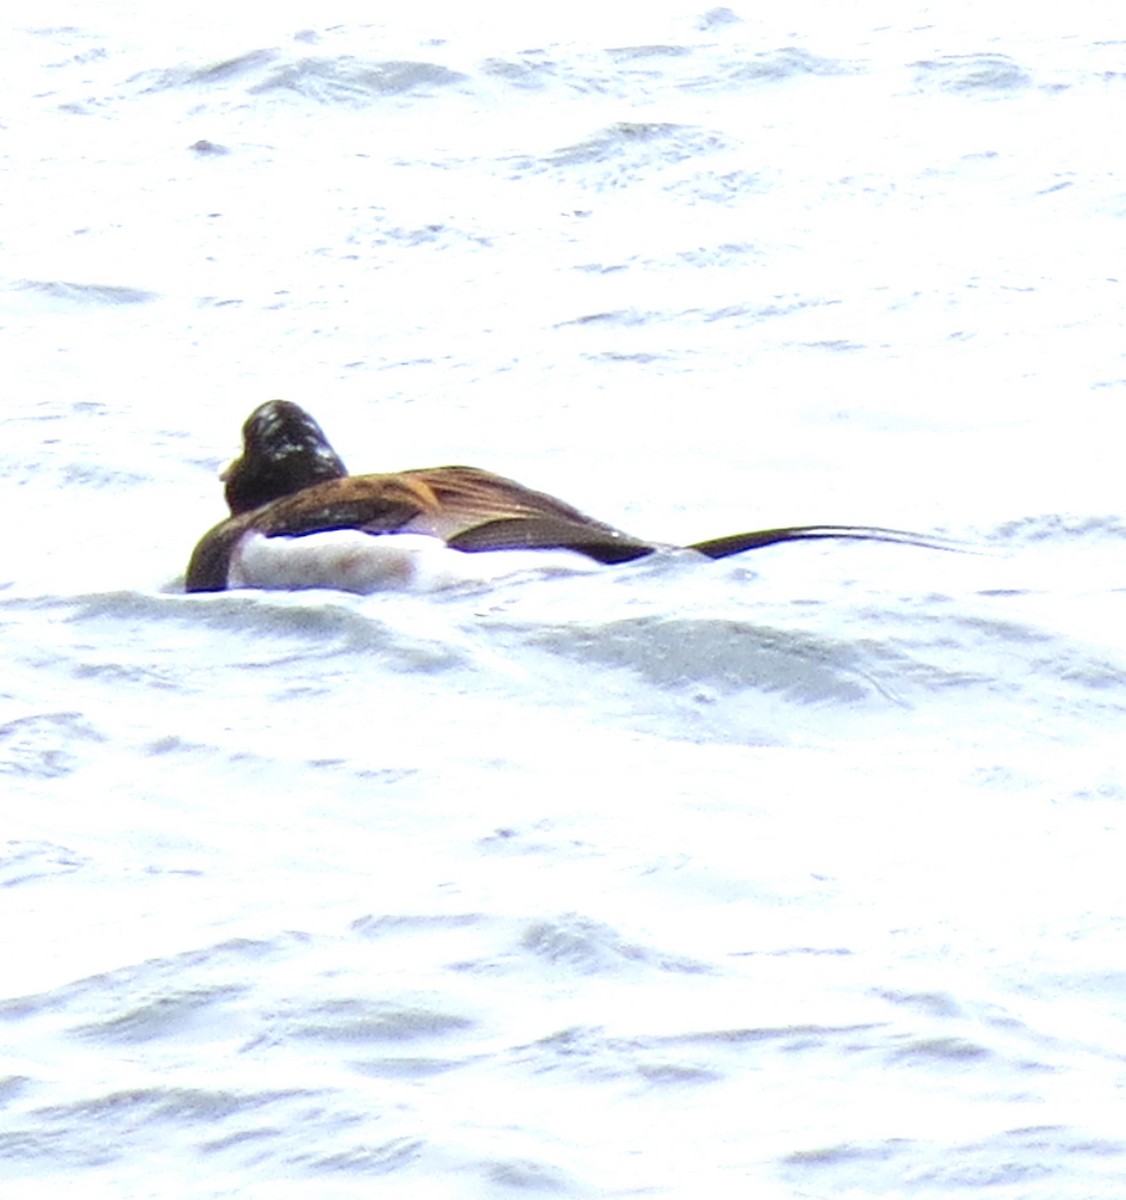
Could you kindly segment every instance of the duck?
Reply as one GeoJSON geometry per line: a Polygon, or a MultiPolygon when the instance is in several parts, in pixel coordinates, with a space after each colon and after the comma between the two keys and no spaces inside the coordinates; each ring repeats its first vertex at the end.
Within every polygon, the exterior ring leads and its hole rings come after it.
{"type": "Polygon", "coordinates": [[[324,587],[363,594],[392,589],[429,590],[524,570],[571,571],[633,562],[662,552],[680,551],[713,560],[780,543],[816,539],[870,540],[950,549],[940,538],[874,526],[826,525],[793,526],[737,533],[679,546],[643,540],[589,516],[565,501],[484,469],[459,465],[412,469],[396,473],[351,475],[314,418],[294,402],[277,399],[260,404],[243,423],[241,453],[221,474],[229,515],[202,536],[192,553],[185,576],[185,590],[192,593],[244,588],[300,589],[324,587]]]}

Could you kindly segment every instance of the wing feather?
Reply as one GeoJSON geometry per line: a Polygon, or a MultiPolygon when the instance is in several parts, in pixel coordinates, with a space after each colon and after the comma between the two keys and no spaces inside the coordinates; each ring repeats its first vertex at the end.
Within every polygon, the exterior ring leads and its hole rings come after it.
{"type": "Polygon", "coordinates": [[[779,528],[739,533],[694,543],[686,548],[702,553],[713,559],[723,558],[749,550],[791,541],[825,539],[868,540],[919,546],[926,548],[953,551],[965,548],[939,538],[889,528],[856,526],[818,525],[779,528]]]}

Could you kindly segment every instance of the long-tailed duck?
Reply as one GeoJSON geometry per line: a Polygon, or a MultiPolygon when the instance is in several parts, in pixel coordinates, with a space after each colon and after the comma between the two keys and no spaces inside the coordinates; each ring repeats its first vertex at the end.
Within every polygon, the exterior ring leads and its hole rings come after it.
{"type": "Polygon", "coordinates": [[[829,538],[873,540],[945,548],[940,540],[880,527],[824,525],[788,527],[734,534],[675,548],[642,540],[587,516],[565,502],[490,472],[462,465],[419,469],[390,474],[351,476],[314,419],[296,404],[275,399],[258,407],[243,425],[243,453],[223,473],[230,516],[205,534],[193,551],[186,575],[186,591],[199,592],[241,587],[288,588],[325,587],[364,593],[391,588],[430,587],[486,576],[484,556],[497,551],[510,568],[551,567],[564,558],[570,566],[625,563],[664,550],[687,550],[714,559],[781,542],[829,538]]]}

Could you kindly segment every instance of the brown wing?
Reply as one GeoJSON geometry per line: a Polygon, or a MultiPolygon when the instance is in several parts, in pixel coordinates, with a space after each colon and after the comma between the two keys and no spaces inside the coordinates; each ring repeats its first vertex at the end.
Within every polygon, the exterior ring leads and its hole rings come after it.
{"type": "Polygon", "coordinates": [[[514,518],[502,518],[474,526],[449,538],[448,543],[452,548],[466,552],[513,549],[565,549],[575,551],[603,564],[628,562],[654,553],[657,547],[616,530],[550,516],[529,516],[514,518]]]}
{"type": "Polygon", "coordinates": [[[438,497],[423,483],[400,474],[346,477],[311,486],[263,506],[251,513],[249,527],[268,536],[295,536],[344,529],[358,529],[375,534],[394,532],[401,529],[416,517],[437,513],[440,507],[438,497]]]}
{"type": "Polygon", "coordinates": [[[406,471],[399,477],[424,485],[435,497],[444,514],[470,525],[497,518],[554,517],[602,529],[611,529],[609,525],[594,520],[573,506],[548,494],[531,489],[515,481],[482,469],[464,466],[447,466],[406,471]]]}
{"type": "Polygon", "coordinates": [[[317,484],[220,523],[203,536],[193,552],[186,575],[185,587],[188,592],[226,590],[231,555],[243,534],[254,531],[270,536],[300,536],[320,532],[353,528],[377,534],[397,531],[420,514],[437,511],[437,500],[425,485],[393,475],[344,478],[317,484]]]}
{"type": "MultiPolygon", "coordinates": [[[[438,501],[438,513],[428,531],[443,537],[451,547],[468,553],[505,549],[570,549],[604,563],[624,562],[652,553],[656,547],[586,515],[576,508],[548,494],[531,489],[512,480],[476,468],[457,466],[405,472],[406,478],[425,484],[438,501]]],[[[428,525],[431,519],[421,514],[412,524],[416,529],[428,525]]]]}
{"type": "Polygon", "coordinates": [[[655,547],[590,518],[564,502],[500,476],[475,468],[456,466],[409,471],[397,474],[346,477],[316,484],[221,523],[204,536],[193,552],[186,578],[186,591],[225,590],[231,556],[242,534],[255,530],[268,536],[297,536],[342,529],[355,529],[374,534],[408,531],[440,537],[457,550],[476,552],[498,549],[571,549],[604,563],[623,562],[652,553],[655,547]]]}

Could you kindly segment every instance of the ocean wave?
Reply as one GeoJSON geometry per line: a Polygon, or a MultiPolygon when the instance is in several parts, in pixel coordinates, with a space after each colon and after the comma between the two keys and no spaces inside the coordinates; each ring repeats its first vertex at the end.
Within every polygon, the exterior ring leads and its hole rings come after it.
{"type": "Polygon", "coordinates": [[[16,280],[7,286],[12,290],[26,292],[60,307],[108,306],[116,307],[148,304],[160,298],[159,293],[118,284],[82,283],[59,280],[16,280]]]}
{"type": "Polygon", "coordinates": [[[366,105],[387,97],[413,93],[429,94],[436,90],[466,84],[468,76],[433,62],[401,60],[370,60],[347,55],[295,57],[277,49],[260,49],[212,64],[146,71],[129,81],[143,93],[182,89],[235,89],[249,96],[285,91],[320,104],[366,105]]]}
{"type": "Polygon", "coordinates": [[[599,191],[633,185],[647,178],[665,172],[688,160],[694,161],[730,150],[732,144],[720,133],[703,128],[669,123],[624,121],[599,129],[582,140],[537,157],[521,156],[508,160],[508,166],[517,176],[548,173],[599,191]]]}
{"type": "Polygon", "coordinates": [[[970,95],[1006,94],[1024,90],[1033,85],[1032,75],[1014,60],[1004,55],[979,53],[964,55],[951,55],[915,63],[916,80],[921,86],[970,95]]]}
{"type": "Polygon", "coordinates": [[[1058,542],[1073,544],[1080,541],[1096,542],[1106,540],[1115,541],[1126,538],[1126,521],[1116,515],[1087,515],[1045,514],[1019,518],[996,527],[987,535],[993,540],[1014,546],[1058,542]]]}
{"type": "Polygon", "coordinates": [[[84,714],[77,712],[47,712],[23,716],[0,725],[0,774],[46,779],[70,775],[79,768],[84,759],[78,747],[105,741],[104,737],[92,726],[84,714]]]}

